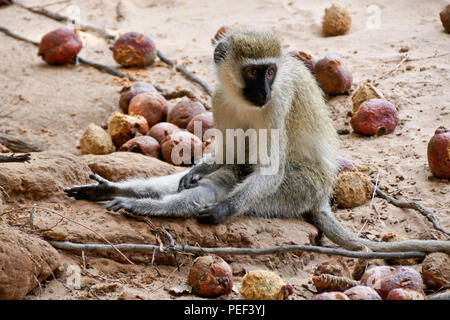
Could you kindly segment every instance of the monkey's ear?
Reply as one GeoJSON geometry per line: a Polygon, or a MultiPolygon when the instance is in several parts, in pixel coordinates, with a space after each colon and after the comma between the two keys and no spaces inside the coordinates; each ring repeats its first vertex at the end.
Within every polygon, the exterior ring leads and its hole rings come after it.
{"type": "Polygon", "coordinates": [[[228,47],[228,44],[224,41],[220,41],[216,46],[214,52],[214,62],[217,64],[225,60],[226,55],[228,47]]]}

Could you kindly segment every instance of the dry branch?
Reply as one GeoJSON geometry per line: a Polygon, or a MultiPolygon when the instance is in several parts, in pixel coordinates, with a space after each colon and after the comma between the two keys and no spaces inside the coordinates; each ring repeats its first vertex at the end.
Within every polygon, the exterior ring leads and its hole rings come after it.
{"type": "MultiPolygon", "coordinates": [[[[114,244],[116,248],[122,251],[157,251],[161,253],[165,253],[170,254],[174,251],[178,252],[198,254],[235,255],[260,255],[275,254],[285,252],[303,251],[320,253],[324,254],[344,256],[353,258],[370,259],[383,259],[416,258],[423,258],[427,254],[423,252],[366,252],[352,251],[343,249],[304,245],[285,245],[262,248],[240,248],[230,247],[208,248],[186,245],[164,246],[145,244],[140,244],[122,243],[120,244],[114,244]]],[[[98,244],[87,244],[75,243],[64,241],[50,241],[48,242],[56,248],[67,250],[104,251],[113,251],[112,245],[98,244]]]]}
{"type": "Polygon", "coordinates": [[[319,292],[328,291],[343,291],[355,286],[359,285],[359,281],[340,276],[336,276],[331,274],[320,274],[322,275],[312,277],[312,280],[316,288],[319,292]]]}
{"type": "Polygon", "coordinates": [[[372,187],[376,190],[377,195],[386,200],[392,204],[400,208],[404,208],[413,209],[417,211],[427,218],[433,225],[435,229],[440,231],[450,237],[450,233],[441,227],[439,220],[431,210],[426,208],[422,205],[418,203],[404,200],[398,200],[389,195],[385,193],[372,183],[372,187]]]}
{"type": "Polygon", "coordinates": [[[16,155],[15,154],[9,155],[4,155],[0,154],[0,163],[11,162],[26,162],[30,160],[30,154],[16,155]]]}
{"type": "Polygon", "coordinates": [[[28,142],[12,136],[0,133],[0,144],[4,145],[6,147],[14,152],[38,152],[42,151],[42,147],[34,143],[28,142]]]}

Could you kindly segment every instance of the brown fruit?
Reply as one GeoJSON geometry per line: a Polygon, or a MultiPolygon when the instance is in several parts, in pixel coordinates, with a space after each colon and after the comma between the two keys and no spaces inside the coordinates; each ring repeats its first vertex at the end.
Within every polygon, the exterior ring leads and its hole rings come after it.
{"type": "Polygon", "coordinates": [[[80,149],[83,154],[94,154],[98,155],[107,154],[111,153],[115,151],[115,147],[112,140],[110,136],[104,129],[97,125],[91,123],[86,129],[83,134],[80,140],[80,149]]]}
{"type": "Polygon", "coordinates": [[[132,98],[129,104],[129,108],[128,113],[131,115],[140,115],[144,117],[147,121],[149,128],[158,123],[166,120],[169,105],[165,98],[158,93],[152,92],[147,92],[139,94],[132,98]]]}
{"type": "Polygon", "coordinates": [[[371,99],[384,99],[384,98],[381,92],[369,83],[365,82],[357,88],[353,94],[352,94],[351,98],[353,106],[353,113],[356,113],[362,103],[371,99]]]}
{"type": "Polygon", "coordinates": [[[288,296],[293,293],[293,287],[284,281],[275,273],[271,271],[261,270],[255,270],[247,273],[242,279],[240,291],[241,295],[247,300],[280,300],[287,299],[288,296]]]}
{"type": "Polygon", "coordinates": [[[193,287],[195,293],[201,296],[213,298],[231,293],[233,285],[233,276],[231,267],[221,258],[217,256],[201,256],[194,260],[194,262],[189,272],[188,279],[188,284],[193,287]]]}
{"type": "Polygon", "coordinates": [[[125,143],[120,147],[119,151],[124,151],[140,153],[149,156],[160,159],[160,145],[157,140],[149,136],[139,136],[130,140],[125,143]]]}
{"type": "Polygon", "coordinates": [[[143,116],[126,115],[122,113],[116,111],[110,116],[108,126],[108,131],[115,145],[118,147],[135,137],[138,133],[145,134],[148,130],[148,125],[146,120],[143,116]]]}
{"type": "Polygon", "coordinates": [[[212,42],[213,44],[222,39],[228,32],[232,31],[232,28],[228,26],[221,26],[223,27],[219,28],[214,37],[212,40],[212,42]]]}
{"type": "Polygon", "coordinates": [[[324,92],[329,95],[336,95],[346,93],[351,87],[353,79],[351,71],[347,68],[339,58],[332,56],[327,56],[315,63],[314,73],[318,83],[324,92]]]}
{"type": "MultiPolygon", "coordinates": [[[[409,240],[407,237],[390,232],[388,233],[383,235],[381,239],[381,241],[386,242],[397,242],[402,241],[409,240]]],[[[392,265],[414,265],[419,263],[418,258],[408,258],[406,259],[394,259],[390,260],[386,259],[387,262],[392,265]]]]}
{"type": "Polygon", "coordinates": [[[312,72],[310,73],[314,73],[314,69],[316,61],[315,60],[312,56],[304,52],[300,51],[292,51],[288,53],[294,57],[303,62],[306,67],[312,72]]]}
{"type": "Polygon", "coordinates": [[[450,179],[450,130],[442,126],[435,131],[435,135],[431,138],[428,144],[427,152],[428,162],[429,167],[432,173],[436,177],[446,179],[450,179]]]}
{"type": "Polygon", "coordinates": [[[326,292],[315,295],[312,299],[313,300],[350,300],[344,293],[340,292],[326,292]]]}
{"type": "Polygon", "coordinates": [[[371,99],[361,104],[357,112],[352,117],[350,123],[355,133],[369,136],[376,135],[382,135],[392,133],[395,129],[398,123],[399,119],[396,108],[390,103],[381,99],[371,99]]]}
{"type": "Polygon", "coordinates": [[[339,174],[344,172],[351,171],[358,171],[358,170],[351,160],[348,159],[343,157],[338,157],[338,170],[339,174]]]}
{"type": "Polygon", "coordinates": [[[391,290],[388,294],[385,300],[426,300],[425,296],[423,292],[419,292],[411,289],[405,288],[398,288],[391,290]]]}
{"type": "Polygon", "coordinates": [[[119,38],[114,44],[112,48],[114,58],[116,62],[125,67],[144,67],[153,63],[156,57],[156,47],[154,41],[149,36],[136,32],[128,32],[119,37],[119,38]]]}
{"type": "Polygon", "coordinates": [[[0,6],[7,5],[11,4],[12,3],[11,0],[0,0],[0,6]]]}
{"type": "Polygon", "coordinates": [[[445,253],[432,253],[427,255],[422,264],[422,277],[427,288],[439,290],[440,289],[445,289],[450,288],[450,256],[445,253]]]}
{"type": "Polygon", "coordinates": [[[192,119],[187,126],[186,129],[193,134],[194,134],[200,139],[203,141],[203,137],[205,132],[210,129],[214,127],[213,116],[212,112],[204,112],[192,118],[192,119]],[[199,132],[195,132],[196,129],[199,132]]]}
{"type": "Polygon", "coordinates": [[[5,146],[1,144],[0,145],[0,153],[8,153],[12,152],[10,149],[5,146]]]}
{"type": "Polygon", "coordinates": [[[450,4],[448,4],[440,13],[440,19],[444,28],[444,30],[448,33],[450,33],[450,4]]]}
{"type": "Polygon", "coordinates": [[[423,292],[423,282],[419,273],[410,267],[403,267],[377,266],[369,269],[365,272],[360,281],[361,285],[369,286],[379,293],[382,299],[386,299],[391,290],[399,288],[408,288],[419,292],[423,292]]]}
{"type": "Polygon", "coordinates": [[[149,92],[157,93],[157,91],[154,87],[154,86],[148,83],[139,81],[138,82],[134,82],[131,86],[124,87],[121,91],[121,97],[120,95],[119,105],[123,112],[123,113],[127,114],[128,112],[129,105],[132,98],[139,94],[149,92]]]}
{"type": "Polygon", "coordinates": [[[378,293],[372,288],[366,286],[358,285],[347,290],[343,292],[346,295],[351,299],[349,300],[382,300],[378,293]]]}
{"type": "Polygon", "coordinates": [[[336,203],[343,208],[350,208],[362,205],[369,199],[371,198],[373,191],[369,178],[360,172],[350,171],[340,173],[333,185],[335,196],[336,203]]]}
{"type": "Polygon", "coordinates": [[[179,127],[171,123],[167,122],[161,122],[152,126],[148,132],[145,135],[150,136],[157,140],[160,144],[171,134],[181,130],[179,127]]]}
{"type": "Polygon", "coordinates": [[[44,61],[51,65],[57,65],[66,64],[70,62],[73,62],[82,47],[82,42],[76,31],[70,28],[62,27],[45,34],[40,41],[38,56],[42,57],[44,61]]]}
{"type": "Polygon", "coordinates": [[[168,136],[161,144],[161,151],[163,159],[167,162],[176,165],[192,165],[195,160],[201,158],[203,149],[203,145],[200,139],[199,139],[194,135],[189,132],[185,131],[178,131],[168,136]]]}
{"type": "Polygon", "coordinates": [[[167,117],[167,121],[173,123],[179,127],[184,129],[195,116],[202,113],[206,111],[202,104],[194,100],[185,97],[174,106],[170,111],[167,117]]]}
{"type": "Polygon", "coordinates": [[[347,33],[350,29],[352,25],[352,20],[349,11],[344,7],[340,5],[336,4],[332,4],[331,8],[326,8],[325,11],[322,22],[322,27],[323,33],[327,36],[332,36],[343,35],[347,33]]]}

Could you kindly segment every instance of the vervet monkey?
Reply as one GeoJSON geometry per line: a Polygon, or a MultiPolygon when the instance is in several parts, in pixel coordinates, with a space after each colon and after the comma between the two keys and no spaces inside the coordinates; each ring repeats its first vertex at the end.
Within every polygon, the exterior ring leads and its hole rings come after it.
{"type": "MultiPolygon", "coordinates": [[[[97,183],[72,187],[65,190],[69,197],[98,201],[112,200],[105,205],[108,210],[124,209],[132,214],[153,217],[196,217],[201,223],[216,224],[221,223],[232,216],[239,214],[263,218],[300,218],[306,215],[330,240],[347,249],[358,250],[366,246],[375,251],[441,251],[450,253],[450,241],[426,240],[413,240],[386,243],[367,240],[347,232],[335,218],[329,204],[332,193],[332,185],[337,173],[338,138],[321,91],[312,75],[302,62],[282,52],[280,41],[272,33],[249,31],[231,31],[215,44],[214,61],[219,84],[211,101],[215,128],[225,135],[226,129],[257,129],[279,130],[278,141],[267,140],[268,145],[275,143],[278,149],[279,167],[275,174],[263,174],[263,166],[259,160],[255,163],[231,164],[222,164],[218,161],[212,162],[206,159],[188,171],[168,176],[145,179],[135,179],[115,183],[106,180],[97,175],[91,175],[97,183]]],[[[230,141],[225,139],[216,151],[222,148],[223,154],[229,151],[230,141]]]]}

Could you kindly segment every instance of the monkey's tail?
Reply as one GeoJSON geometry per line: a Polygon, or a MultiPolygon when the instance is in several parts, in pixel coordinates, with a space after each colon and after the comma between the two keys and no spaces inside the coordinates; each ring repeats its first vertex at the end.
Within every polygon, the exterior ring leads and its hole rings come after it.
{"type": "Polygon", "coordinates": [[[361,238],[354,234],[347,231],[335,217],[331,210],[319,210],[321,211],[312,212],[311,217],[315,226],[319,228],[331,241],[349,250],[360,250],[365,246],[374,251],[396,251],[400,252],[409,251],[432,252],[441,252],[450,253],[450,240],[408,240],[396,242],[379,242],[361,238]]]}

